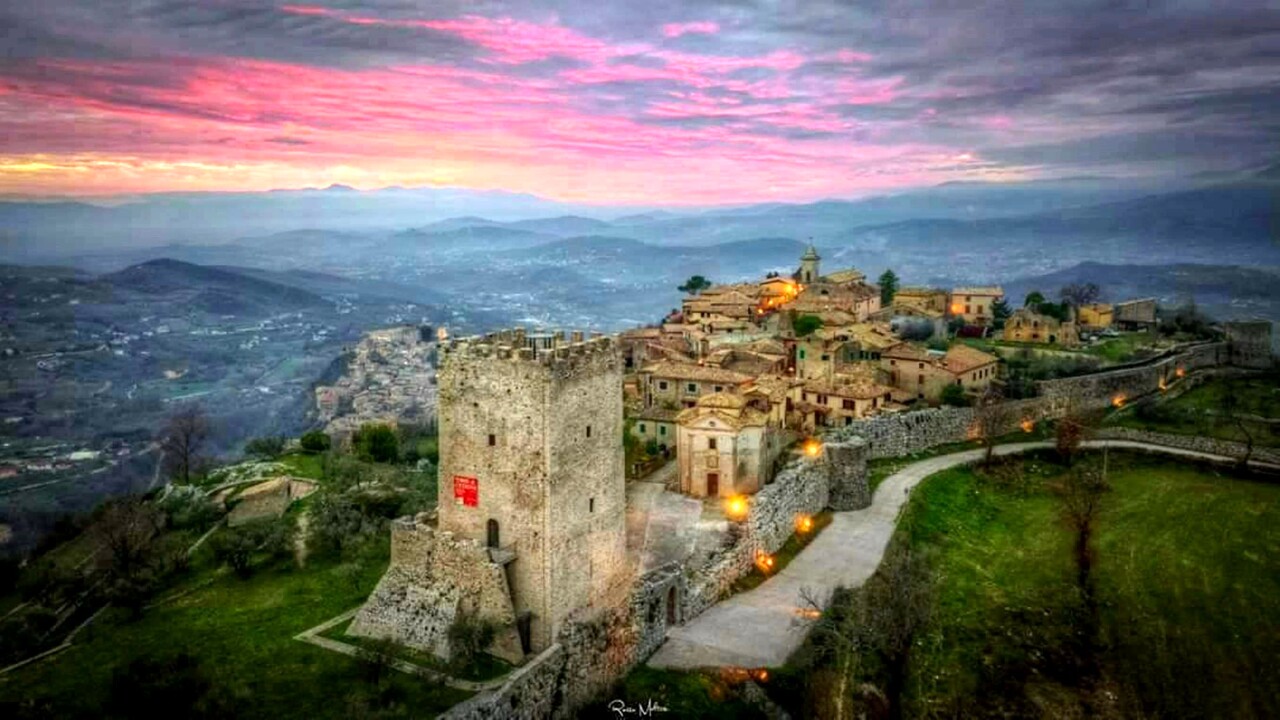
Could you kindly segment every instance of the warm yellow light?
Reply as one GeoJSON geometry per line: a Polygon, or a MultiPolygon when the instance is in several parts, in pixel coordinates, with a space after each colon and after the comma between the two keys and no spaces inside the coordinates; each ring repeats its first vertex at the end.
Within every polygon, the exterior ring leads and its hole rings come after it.
{"type": "Polygon", "coordinates": [[[1158,382],[1158,387],[1161,392],[1167,391],[1167,384],[1165,378],[1161,377],[1158,382]]]}
{"type": "Polygon", "coordinates": [[[960,304],[954,304],[951,308],[952,314],[957,315],[963,314],[964,305],[960,304]]]}
{"type": "Polygon", "coordinates": [[[1175,372],[1177,377],[1181,378],[1185,376],[1185,369],[1182,367],[1178,367],[1175,372]]]}
{"type": "Polygon", "coordinates": [[[758,681],[762,682],[766,682],[769,678],[769,674],[767,670],[762,668],[755,672],[755,677],[758,681]]]}
{"type": "Polygon", "coordinates": [[[748,503],[745,497],[740,495],[736,495],[728,498],[725,502],[725,510],[727,515],[734,520],[739,520],[746,517],[748,510],[748,503]]]}
{"type": "Polygon", "coordinates": [[[1029,433],[1033,431],[1035,426],[1034,420],[1029,419],[1025,419],[1021,421],[1020,426],[1024,432],[1029,433]]]}
{"type": "Polygon", "coordinates": [[[797,530],[801,533],[807,533],[811,531],[813,527],[813,522],[811,517],[807,515],[802,514],[797,516],[796,523],[797,530]]]}
{"type": "Polygon", "coordinates": [[[811,439],[804,442],[803,450],[806,455],[810,457],[817,457],[821,450],[821,443],[815,439],[811,439]]]}
{"type": "Polygon", "coordinates": [[[1112,398],[1112,403],[1114,407],[1119,408],[1123,407],[1126,400],[1126,396],[1122,394],[1118,394],[1112,398]]]}
{"type": "Polygon", "coordinates": [[[770,573],[773,570],[775,562],[774,558],[769,554],[759,550],[756,555],[755,562],[756,567],[762,572],[766,574],[770,573]]]}

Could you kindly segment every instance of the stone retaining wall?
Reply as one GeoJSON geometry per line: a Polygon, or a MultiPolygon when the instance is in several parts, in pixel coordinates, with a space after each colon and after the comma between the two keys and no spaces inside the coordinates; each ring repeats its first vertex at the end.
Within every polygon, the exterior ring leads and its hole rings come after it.
{"type": "MultiPolygon", "coordinates": [[[[1160,391],[1161,385],[1172,387],[1188,374],[1227,363],[1229,355],[1227,343],[1207,343],[1184,347],[1163,356],[1132,365],[1086,375],[1036,382],[1038,397],[1008,401],[1004,433],[1016,431],[1024,421],[1038,422],[1062,417],[1071,410],[1106,408],[1118,399],[1125,402],[1160,391]]],[[[840,440],[861,437],[869,441],[868,458],[877,459],[914,454],[940,445],[972,439],[980,436],[975,427],[975,411],[971,408],[944,407],[919,411],[881,415],[855,422],[833,432],[832,436],[840,440]]]]}
{"type": "MultiPolygon", "coordinates": [[[[1238,460],[1244,458],[1247,449],[1244,443],[1225,440],[1204,436],[1154,432],[1130,428],[1109,427],[1097,431],[1098,439],[1126,440],[1219,455],[1238,460]]],[[[1280,466],[1280,450],[1255,446],[1250,457],[1252,461],[1280,466]]]]}

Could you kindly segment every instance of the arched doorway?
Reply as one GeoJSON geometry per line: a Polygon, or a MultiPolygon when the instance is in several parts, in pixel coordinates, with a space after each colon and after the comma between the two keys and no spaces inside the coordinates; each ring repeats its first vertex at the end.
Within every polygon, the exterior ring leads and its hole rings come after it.
{"type": "Polygon", "coordinates": [[[499,523],[494,519],[489,519],[487,522],[487,546],[491,548],[499,548],[499,523]]]}

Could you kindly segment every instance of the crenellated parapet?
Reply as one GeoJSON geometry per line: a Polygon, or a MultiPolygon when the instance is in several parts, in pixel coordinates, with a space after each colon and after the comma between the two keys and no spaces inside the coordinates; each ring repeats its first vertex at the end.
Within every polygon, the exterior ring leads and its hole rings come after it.
{"type": "Polygon", "coordinates": [[[619,347],[615,338],[597,332],[571,331],[529,334],[524,328],[516,328],[447,341],[439,347],[442,373],[451,365],[481,363],[492,361],[508,361],[532,363],[553,368],[560,372],[572,372],[579,368],[599,369],[602,365],[621,361],[619,347]]]}

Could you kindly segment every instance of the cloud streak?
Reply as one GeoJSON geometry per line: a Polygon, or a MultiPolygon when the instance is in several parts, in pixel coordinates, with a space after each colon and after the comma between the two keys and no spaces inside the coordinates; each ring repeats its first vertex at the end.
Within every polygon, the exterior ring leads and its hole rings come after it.
{"type": "Polygon", "coordinates": [[[276,4],[257,0],[230,0],[196,7],[167,0],[81,4],[58,1],[0,10],[11,31],[0,47],[0,184],[1,192],[70,193],[183,189],[257,189],[342,182],[359,186],[442,184],[521,191],[586,202],[674,204],[814,199],[963,179],[1016,179],[1096,172],[1173,174],[1246,165],[1280,146],[1280,18],[1263,6],[1226,10],[1185,6],[1129,16],[1105,5],[1094,10],[957,9],[888,2],[873,13],[815,1],[786,17],[738,3],[656,3],[644,14],[627,5],[404,2],[276,4]]]}

